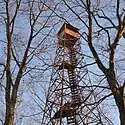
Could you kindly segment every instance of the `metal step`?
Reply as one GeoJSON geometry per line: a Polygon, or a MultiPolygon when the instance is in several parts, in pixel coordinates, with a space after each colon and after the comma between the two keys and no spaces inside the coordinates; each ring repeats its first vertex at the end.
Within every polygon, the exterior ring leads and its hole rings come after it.
{"type": "Polygon", "coordinates": [[[72,115],[72,117],[67,117],[67,121],[68,125],[78,125],[76,119],[76,115],[74,115],[76,114],[72,115]]]}

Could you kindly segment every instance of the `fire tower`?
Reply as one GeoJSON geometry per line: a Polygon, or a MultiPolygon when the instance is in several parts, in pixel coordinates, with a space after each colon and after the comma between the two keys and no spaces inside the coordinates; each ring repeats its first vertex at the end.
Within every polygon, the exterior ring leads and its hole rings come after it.
{"type": "Polygon", "coordinates": [[[46,124],[59,125],[79,125],[80,123],[80,113],[82,113],[82,109],[83,95],[81,92],[80,85],[79,85],[82,80],[81,80],[80,76],[85,77],[87,73],[85,69],[78,69],[82,64],[83,66],[83,56],[79,56],[81,49],[79,37],[79,29],[76,28],[69,24],[65,23],[64,23],[57,35],[58,40],[57,45],[56,56],[54,60],[53,69],[53,73],[51,77],[51,83],[48,90],[47,101],[45,108],[44,118],[42,124],[46,124]],[[50,121],[47,122],[47,120],[50,116],[50,121]],[[82,75],[80,74],[82,71],[82,75]]]}
{"type": "Polygon", "coordinates": [[[67,103],[64,104],[60,110],[55,113],[54,118],[55,119],[63,116],[67,118],[67,121],[68,125],[75,125],[79,124],[77,122],[76,115],[77,117],[77,109],[81,104],[81,100],[79,91],[77,83],[77,77],[75,71],[76,66],[77,68],[77,61],[76,50],[75,45],[78,40],[79,40],[78,29],[68,24],[64,23],[64,24],[60,30],[57,35],[59,41],[58,42],[59,46],[62,47],[62,50],[66,49],[67,51],[67,60],[63,59],[63,61],[61,65],[59,66],[59,70],[67,70],[67,72],[69,79],[69,85],[71,93],[71,102],[67,103]],[[59,115],[60,114],[62,115],[59,115]]]}

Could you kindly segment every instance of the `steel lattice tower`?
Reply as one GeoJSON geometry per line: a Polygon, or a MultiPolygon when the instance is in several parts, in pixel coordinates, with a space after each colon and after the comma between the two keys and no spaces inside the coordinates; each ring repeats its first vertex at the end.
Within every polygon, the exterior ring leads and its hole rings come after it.
{"type": "Polygon", "coordinates": [[[84,70],[80,70],[77,68],[84,64],[83,63],[83,56],[79,56],[81,48],[79,38],[79,34],[78,29],[69,24],[65,23],[64,23],[57,35],[58,39],[58,48],[57,48],[55,60],[53,66],[53,73],[51,77],[51,83],[49,87],[47,98],[47,101],[45,109],[44,118],[46,118],[42,124],[63,125],[67,125],[65,124],[72,125],[78,125],[80,121],[80,120],[79,116],[82,111],[81,107],[83,99],[81,92],[80,85],[79,85],[81,80],[80,76],[80,72],[82,72],[82,76],[84,76],[85,77],[87,73],[85,69],[84,70]],[[50,122],[49,120],[47,124],[47,118],[50,118],[50,122]]]}

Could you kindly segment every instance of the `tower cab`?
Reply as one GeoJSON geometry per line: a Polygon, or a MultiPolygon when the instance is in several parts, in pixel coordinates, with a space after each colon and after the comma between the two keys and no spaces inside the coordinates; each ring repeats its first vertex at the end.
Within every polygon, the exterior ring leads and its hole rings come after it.
{"type": "Polygon", "coordinates": [[[73,47],[78,39],[79,39],[79,31],[78,33],[79,29],[77,28],[72,26],[72,25],[66,23],[65,22],[59,31],[57,35],[58,40],[58,44],[61,46],[69,47],[73,47]]]}

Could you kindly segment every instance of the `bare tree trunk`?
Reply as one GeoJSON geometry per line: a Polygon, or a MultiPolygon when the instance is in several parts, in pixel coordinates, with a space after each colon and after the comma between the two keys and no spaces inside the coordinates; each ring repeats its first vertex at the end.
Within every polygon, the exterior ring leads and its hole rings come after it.
{"type": "Polygon", "coordinates": [[[14,108],[15,108],[14,104],[10,103],[7,105],[6,106],[6,114],[5,121],[4,125],[13,125],[14,123],[14,108]]]}
{"type": "Polygon", "coordinates": [[[119,108],[120,117],[121,125],[125,125],[125,105],[122,109],[122,106],[120,107],[119,108]]]}
{"type": "Polygon", "coordinates": [[[6,112],[4,125],[13,125],[14,119],[14,110],[15,104],[11,102],[11,93],[13,85],[12,75],[11,72],[11,67],[10,69],[11,64],[12,52],[11,53],[12,45],[12,34],[11,30],[10,26],[11,27],[10,23],[10,19],[8,7],[9,2],[6,2],[6,17],[7,15],[6,29],[7,45],[7,54],[6,69],[6,87],[5,92],[6,108],[6,112]]]}
{"type": "Polygon", "coordinates": [[[11,72],[10,66],[11,62],[11,55],[12,41],[12,36],[10,32],[10,27],[8,23],[6,24],[7,28],[7,39],[8,43],[7,48],[7,54],[6,69],[6,91],[5,89],[6,93],[5,97],[6,101],[6,112],[5,121],[4,125],[13,125],[14,119],[14,110],[15,104],[13,103],[11,103],[11,92],[13,85],[12,77],[11,72]]]}
{"type": "Polygon", "coordinates": [[[119,113],[120,117],[119,115],[120,119],[121,125],[125,125],[125,100],[123,96],[119,93],[120,94],[114,95],[114,96],[116,103],[117,106],[119,110],[119,113]]]}
{"type": "Polygon", "coordinates": [[[119,93],[119,94],[114,95],[115,101],[117,106],[119,110],[119,113],[120,117],[119,115],[120,119],[121,125],[125,125],[125,100],[123,96],[119,93]]]}
{"type": "Polygon", "coordinates": [[[107,75],[106,73],[107,80],[110,86],[110,88],[113,94],[115,101],[116,104],[118,108],[119,112],[119,114],[121,125],[125,125],[125,104],[124,89],[124,85],[121,87],[117,87],[118,83],[117,85],[117,82],[114,71],[112,72],[113,71],[109,71],[107,75]]]}

